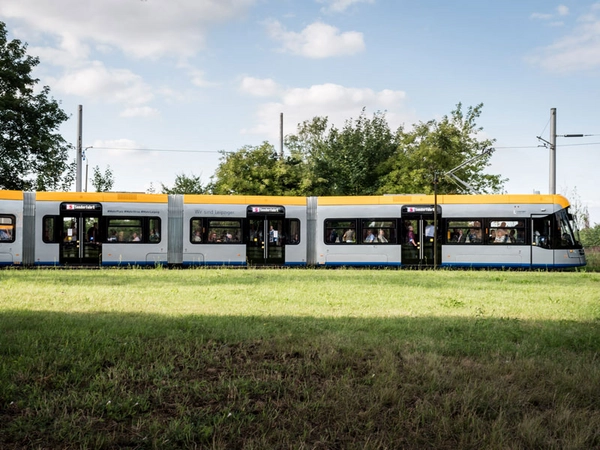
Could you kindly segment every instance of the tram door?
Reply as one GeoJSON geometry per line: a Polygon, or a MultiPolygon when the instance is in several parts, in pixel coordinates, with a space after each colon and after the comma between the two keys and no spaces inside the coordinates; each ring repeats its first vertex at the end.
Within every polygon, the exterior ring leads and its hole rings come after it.
{"type": "Polygon", "coordinates": [[[249,206],[247,210],[248,226],[246,231],[247,235],[246,241],[247,245],[246,252],[248,264],[253,265],[281,265],[285,263],[285,242],[286,238],[284,234],[285,210],[284,206],[249,206]]]}
{"type": "Polygon", "coordinates": [[[550,250],[552,247],[552,216],[531,214],[531,255],[530,260],[531,267],[550,266],[555,264],[555,253],[550,250]]]}
{"type": "Polygon", "coordinates": [[[101,204],[69,204],[63,203],[61,206],[61,214],[60,218],[61,222],[60,263],[78,265],[82,264],[99,265],[101,262],[101,240],[99,224],[101,217],[101,204]]]}
{"type": "Polygon", "coordinates": [[[434,207],[426,205],[419,205],[417,206],[404,206],[402,209],[401,232],[402,264],[410,266],[427,266],[432,267],[436,265],[434,258],[437,254],[438,262],[441,251],[441,241],[439,232],[441,220],[441,209],[438,205],[437,224],[437,233],[434,232],[434,207]],[[435,250],[435,246],[437,246],[437,253],[435,250]]]}

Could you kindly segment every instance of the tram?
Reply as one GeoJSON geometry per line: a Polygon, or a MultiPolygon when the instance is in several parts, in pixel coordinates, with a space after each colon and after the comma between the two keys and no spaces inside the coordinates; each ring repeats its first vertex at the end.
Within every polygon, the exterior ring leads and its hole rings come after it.
{"type": "Polygon", "coordinates": [[[7,266],[184,266],[313,266],[511,268],[534,269],[564,269],[586,265],[586,259],[567,199],[559,195],[440,195],[436,197],[424,195],[399,195],[344,197],[293,197],[50,192],[0,191],[0,266],[7,266]]]}

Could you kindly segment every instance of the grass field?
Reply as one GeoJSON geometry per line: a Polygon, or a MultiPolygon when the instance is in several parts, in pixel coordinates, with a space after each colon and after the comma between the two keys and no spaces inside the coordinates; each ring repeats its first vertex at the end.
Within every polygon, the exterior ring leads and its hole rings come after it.
{"type": "Polygon", "coordinates": [[[600,272],[600,247],[593,248],[585,248],[586,255],[586,259],[587,263],[586,266],[579,270],[588,271],[600,272]]]}
{"type": "Polygon", "coordinates": [[[423,448],[600,449],[600,273],[583,272],[557,273],[536,272],[336,270],[133,270],[81,271],[55,270],[0,270],[0,449],[85,448],[345,449],[423,448]]]}

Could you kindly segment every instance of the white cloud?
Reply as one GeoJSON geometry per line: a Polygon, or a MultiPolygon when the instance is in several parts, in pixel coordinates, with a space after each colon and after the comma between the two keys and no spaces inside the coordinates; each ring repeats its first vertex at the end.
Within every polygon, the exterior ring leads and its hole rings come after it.
{"type": "Polygon", "coordinates": [[[552,14],[544,13],[532,13],[530,16],[530,18],[534,19],[543,20],[548,20],[552,18],[553,16],[552,14]]]}
{"type": "Polygon", "coordinates": [[[558,40],[552,44],[538,50],[531,56],[527,58],[530,63],[541,67],[549,71],[564,73],[594,69],[600,68],[600,18],[595,14],[596,8],[592,8],[592,12],[579,18],[576,25],[570,33],[558,40]]]}
{"type": "Polygon", "coordinates": [[[403,111],[403,103],[406,96],[405,92],[389,90],[374,91],[367,88],[350,88],[335,84],[313,85],[308,88],[293,88],[283,91],[278,102],[271,102],[260,105],[257,111],[257,125],[251,129],[241,130],[246,134],[262,134],[268,136],[274,143],[278,139],[280,114],[284,112],[284,134],[296,133],[297,125],[303,121],[316,116],[327,116],[330,124],[334,124],[339,128],[343,127],[345,121],[352,117],[357,118],[364,107],[370,112],[381,111],[387,111],[386,116],[391,127],[395,128],[404,122],[413,118],[403,111]]]}
{"type": "Polygon", "coordinates": [[[358,3],[367,3],[371,4],[374,3],[374,0],[316,0],[320,3],[324,3],[329,5],[321,10],[324,12],[329,12],[336,13],[343,12],[351,6],[358,3]]]}
{"type": "Polygon", "coordinates": [[[135,105],[146,103],[154,98],[150,86],[145,83],[141,77],[126,69],[108,69],[100,62],[94,62],[85,67],[70,71],[52,83],[54,89],[59,92],[89,98],[97,101],[101,100],[111,103],[125,103],[135,105]]]}
{"type": "MultiPolygon", "coordinates": [[[[556,9],[556,14],[552,13],[531,13],[530,18],[534,19],[547,21],[555,19],[556,16],[567,16],[569,13],[569,8],[564,5],[559,5],[556,9]]],[[[554,21],[550,25],[555,24],[559,21],[554,21]]]]}
{"type": "Polygon", "coordinates": [[[203,88],[216,86],[218,83],[211,82],[206,80],[204,71],[195,69],[191,69],[189,73],[190,73],[191,81],[193,85],[203,88]]]}
{"type": "Polygon", "coordinates": [[[563,5],[559,5],[557,8],[557,11],[559,15],[564,16],[569,14],[569,9],[567,6],[563,5]]]}
{"type": "Polygon", "coordinates": [[[240,87],[241,91],[257,97],[266,97],[275,95],[280,92],[280,88],[274,80],[270,79],[261,79],[250,77],[244,77],[240,83],[240,87]]]}
{"type": "Polygon", "coordinates": [[[271,20],[267,22],[267,29],[271,38],[282,43],[282,51],[287,51],[291,53],[315,59],[346,55],[351,55],[363,51],[365,48],[364,38],[362,33],[353,31],[341,33],[339,29],[321,22],[316,22],[308,26],[298,33],[297,32],[287,31],[277,20],[271,20]]]}
{"type": "Polygon", "coordinates": [[[158,110],[147,106],[139,107],[127,108],[120,113],[120,117],[124,117],[128,118],[133,117],[154,117],[159,115],[158,110]]]}
{"type": "Polygon", "coordinates": [[[19,19],[41,32],[74,40],[78,46],[87,41],[121,50],[125,53],[140,58],[155,58],[167,55],[186,58],[192,56],[204,47],[206,33],[211,25],[241,16],[256,0],[175,0],[170,2],[157,0],[143,1],[104,0],[100,1],[58,0],[40,2],[39,0],[2,0],[2,13],[3,17],[19,19]]]}

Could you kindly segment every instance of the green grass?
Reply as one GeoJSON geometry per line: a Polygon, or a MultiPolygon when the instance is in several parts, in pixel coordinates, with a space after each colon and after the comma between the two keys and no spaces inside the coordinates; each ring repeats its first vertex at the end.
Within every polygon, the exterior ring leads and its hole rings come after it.
{"type": "Polygon", "coordinates": [[[585,267],[580,270],[583,270],[596,272],[600,272],[600,247],[593,248],[585,248],[586,258],[587,263],[585,267]]]}
{"type": "Polygon", "coordinates": [[[600,448],[600,274],[586,272],[556,273],[534,272],[323,270],[8,270],[0,271],[0,449],[73,448],[249,448],[382,448],[600,448]]]}

